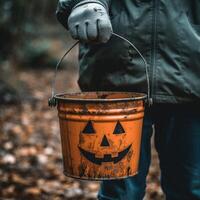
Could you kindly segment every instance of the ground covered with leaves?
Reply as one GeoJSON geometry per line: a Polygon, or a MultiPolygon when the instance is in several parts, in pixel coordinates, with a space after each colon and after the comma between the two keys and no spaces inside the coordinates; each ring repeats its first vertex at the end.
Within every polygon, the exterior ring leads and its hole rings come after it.
{"type": "MultiPolygon", "coordinates": [[[[21,102],[14,105],[1,105],[0,110],[0,195],[0,199],[19,200],[45,199],[52,200],[72,199],[75,200],[91,200],[96,199],[97,192],[100,184],[97,182],[81,181],[65,177],[62,172],[63,171],[58,119],[56,109],[48,108],[48,99],[50,95],[50,89],[53,76],[53,69],[34,69],[21,69],[16,72],[16,77],[18,86],[21,90],[21,102]]],[[[159,173],[157,157],[154,149],[152,156],[153,160],[147,179],[147,191],[146,200],[160,200],[164,199],[160,186],[159,179],[159,173]]],[[[63,87],[65,91],[77,91],[78,87],[76,83],[77,79],[77,70],[64,70],[58,72],[59,84],[64,82],[63,87]]]]}

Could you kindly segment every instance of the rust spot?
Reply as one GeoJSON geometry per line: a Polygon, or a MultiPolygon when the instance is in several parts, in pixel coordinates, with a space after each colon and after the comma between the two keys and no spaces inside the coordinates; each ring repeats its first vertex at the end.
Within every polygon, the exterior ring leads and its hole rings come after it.
{"type": "Polygon", "coordinates": [[[130,166],[128,166],[127,171],[127,175],[128,177],[131,173],[131,169],[130,166]]]}
{"type": "Polygon", "coordinates": [[[82,109],[83,114],[88,114],[88,109],[86,104],[82,104],[83,108],[82,109]]]}
{"type": "Polygon", "coordinates": [[[83,136],[80,131],[79,140],[79,144],[81,144],[85,143],[85,141],[83,136]]]}
{"type": "Polygon", "coordinates": [[[127,161],[130,162],[131,159],[133,154],[133,150],[130,150],[128,153],[127,157],[127,161]]]}
{"type": "Polygon", "coordinates": [[[106,94],[102,94],[104,95],[99,96],[99,98],[104,99],[105,99],[109,96],[106,94]]]}
{"type": "Polygon", "coordinates": [[[81,177],[85,175],[86,168],[87,168],[86,164],[82,163],[79,165],[79,176],[81,177]]]}

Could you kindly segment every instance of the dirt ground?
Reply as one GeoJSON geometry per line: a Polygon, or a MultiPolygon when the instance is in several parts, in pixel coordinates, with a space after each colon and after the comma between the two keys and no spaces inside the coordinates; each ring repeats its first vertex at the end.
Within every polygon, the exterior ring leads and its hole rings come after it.
{"type": "MultiPolygon", "coordinates": [[[[15,81],[20,89],[22,98],[22,102],[19,104],[8,106],[1,105],[0,110],[0,195],[0,199],[5,200],[32,200],[36,199],[61,200],[65,199],[80,200],[95,200],[99,186],[99,182],[80,181],[65,177],[62,172],[63,171],[61,149],[57,112],[55,108],[48,108],[48,99],[51,93],[51,82],[53,77],[54,71],[46,68],[43,70],[41,66],[40,70],[36,69],[24,69],[18,70],[15,74],[15,81]]],[[[154,149],[152,155],[152,163],[147,180],[147,187],[145,200],[162,200],[164,199],[159,180],[159,173],[157,155],[154,149]]],[[[76,68],[71,69],[68,67],[59,71],[57,86],[65,91],[78,91],[79,89],[76,82],[78,77],[76,68]]]]}

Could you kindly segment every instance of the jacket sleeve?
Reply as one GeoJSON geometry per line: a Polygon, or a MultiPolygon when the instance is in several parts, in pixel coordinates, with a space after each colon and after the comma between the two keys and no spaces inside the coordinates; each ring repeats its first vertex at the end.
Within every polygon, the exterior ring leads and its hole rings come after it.
{"type": "Polygon", "coordinates": [[[67,24],[68,18],[72,10],[75,6],[79,4],[79,5],[87,3],[98,3],[102,5],[108,10],[109,10],[109,7],[111,0],[59,0],[58,3],[57,9],[56,11],[56,15],[59,22],[67,29],[67,24]]]}

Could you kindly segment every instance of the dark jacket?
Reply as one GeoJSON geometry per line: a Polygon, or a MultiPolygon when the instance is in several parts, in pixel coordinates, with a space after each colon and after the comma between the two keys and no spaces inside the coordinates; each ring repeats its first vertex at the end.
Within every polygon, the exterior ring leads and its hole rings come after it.
{"type": "MultiPolygon", "coordinates": [[[[200,102],[200,0],[105,0],[100,0],[109,10],[110,16],[113,27],[113,31],[123,36],[135,44],[147,60],[150,79],[150,92],[154,102],[161,103],[169,103],[200,102]]],[[[144,65],[138,54],[125,42],[112,36],[108,43],[99,45],[83,44],[80,45],[80,77],[78,83],[83,91],[108,90],[146,92],[147,90],[144,65]]],[[[67,17],[70,13],[72,7],[82,0],[66,0],[62,8],[57,13],[58,19],[67,21],[67,17]]]]}

